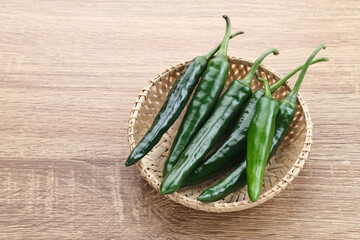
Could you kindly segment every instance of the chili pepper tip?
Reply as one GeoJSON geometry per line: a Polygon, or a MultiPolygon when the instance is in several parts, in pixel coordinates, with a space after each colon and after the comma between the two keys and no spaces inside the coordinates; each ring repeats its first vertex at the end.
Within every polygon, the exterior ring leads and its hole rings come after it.
{"type": "Polygon", "coordinates": [[[211,199],[211,194],[207,193],[204,193],[204,192],[198,196],[197,200],[203,202],[211,202],[210,197],[211,199]]]}
{"type": "Polygon", "coordinates": [[[171,193],[175,192],[172,187],[173,186],[165,186],[167,185],[163,183],[165,182],[163,181],[160,186],[160,193],[163,195],[171,194],[171,193]]]}

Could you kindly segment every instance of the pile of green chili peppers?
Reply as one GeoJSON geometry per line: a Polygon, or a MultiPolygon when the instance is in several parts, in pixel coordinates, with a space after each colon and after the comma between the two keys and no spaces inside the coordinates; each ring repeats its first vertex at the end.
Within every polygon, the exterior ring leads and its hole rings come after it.
{"type": "Polygon", "coordinates": [[[244,33],[239,31],[231,36],[231,25],[230,20],[227,16],[223,16],[226,21],[226,30],[223,40],[208,53],[203,56],[195,57],[182,72],[174,84],[149,130],[132,151],[125,164],[127,166],[133,165],[141,159],[158,143],[162,136],[177,119],[188,102],[189,104],[164,165],[163,172],[164,178],[160,186],[161,194],[171,194],[181,187],[186,187],[204,182],[212,178],[217,174],[229,168],[233,169],[227,176],[214,185],[204,191],[198,196],[198,200],[204,202],[211,202],[221,200],[229,194],[238,191],[248,184],[248,194],[251,201],[256,201],[261,193],[265,168],[269,160],[276,152],[290,128],[296,109],[297,94],[309,66],[316,63],[328,61],[327,57],[314,60],[316,55],[321,49],[325,49],[324,45],[318,46],[303,65],[299,66],[272,85],[258,75],[257,70],[263,60],[270,54],[279,55],[278,49],[272,48],[265,51],[258,57],[244,78],[233,81],[220,97],[223,90],[229,74],[229,63],[227,57],[228,44],[230,39],[244,33]],[[271,96],[275,91],[300,70],[299,76],[294,88],[280,103],[271,96]],[[264,89],[252,92],[251,83],[255,77],[264,84],[264,89]],[[216,144],[218,145],[215,151],[211,151],[216,144]],[[220,138],[226,139],[218,144],[220,138]]]}

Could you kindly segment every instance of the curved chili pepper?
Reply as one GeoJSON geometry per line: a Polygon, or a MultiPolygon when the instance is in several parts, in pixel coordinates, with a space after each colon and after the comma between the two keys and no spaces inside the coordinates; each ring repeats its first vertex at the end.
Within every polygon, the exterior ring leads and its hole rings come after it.
{"type": "Polygon", "coordinates": [[[209,61],[205,71],[191,101],[176,135],[163,169],[163,177],[167,174],[176,163],[181,154],[211,113],[224,87],[228,75],[229,65],[227,59],[227,50],[231,27],[230,20],[227,16],[223,16],[226,21],[226,31],[219,51],[215,57],[209,61]]]}
{"type": "MultiPolygon", "coordinates": [[[[281,144],[289,129],[295,113],[296,109],[296,97],[308,67],[312,63],[310,63],[315,56],[321,49],[325,49],[325,45],[320,45],[312,54],[308,59],[304,66],[302,71],[298,79],[292,92],[284,99],[280,101],[279,112],[276,119],[276,130],[273,138],[272,143],[269,159],[274,155],[281,144]]],[[[203,202],[210,202],[217,201],[224,198],[229,194],[237,191],[243,188],[246,184],[246,160],[245,162],[240,163],[237,168],[215,185],[205,190],[197,199],[203,202]]],[[[324,58],[326,62],[329,59],[324,58]]]]}
{"type": "Polygon", "coordinates": [[[276,121],[276,129],[275,134],[273,139],[272,148],[270,155],[271,158],[276,152],[280,145],[290,128],[291,123],[294,117],[296,111],[296,107],[297,95],[299,91],[301,85],[308,68],[311,63],[310,63],[316,55],[321,49],[326,49],[326,45],[320,44],[314,51],[310,56],[306,62],[304,67],[300,74],[296,83],[293,89],[286,98],[280,101],[280,107],[279,114],[276,121]]]}
{"type": "MultiPolygon", "coordinates": [[[[138,144],[132,151],[125,164],[127,166],[133,165],[146,155],[159,141],[164,133],[166,132],[177,119],[186,105],[194,89],[212,56],[219,50],[221,44],[220,42],[217,46],[204,56],[199,56],[194,58],[181,73],[177,80],[176,80],[159,112],[155,118],[151,126],[145,135],[138,144]]],[[[232,38],[244,32],[242,32],[238,32],[229,37],[232,38]]]]}
{"type": "MultiPolygon", "coordinates": [[[[277,56],[278,50],[273,48],[266,51],[258,58],[247,75],[241,80],[234,80],[220,99],[210,117],[201,128],[182,154],[176,164],[166,176],[161,185],[160,190],[162,194],[167,194],[175,192],[181,185],[183,181],[188,175],[206,155],[224,131],[228,125],[237,115],[241,109],[242,105],[251,95],[251,82],[256,72],[257,68],[266,56],[272,53],[277,56]]],[[[226,60],[226,54],[223,59],[226,60]]]]}
{"type": "MultiPolygon", "coordinates": [[[[182,183],[182,187],[193,185],[206,181],[228,165],[235,162],[233,160],[241,161],[245,159],[246,142],[249,125],[252,118],[255,112],[255,106],[259,99],[264,96],[264,90],[260,89],[252,94],[240,116],[232,129],[230,134],[221,146],[211,155],[205,159],[203,163],[196,167],[182,183]],[[243,157],[238,157],[243,155],[243,157]]],[[[296,68],[274,84],[270,86],[270,91],[273,93],[289,79],[304,67],[306,65],[301,65],[296,68]]],[[[320,58],[311,62],[311,65],[320,62],[327,61],[327,58],[320,58]]]]}

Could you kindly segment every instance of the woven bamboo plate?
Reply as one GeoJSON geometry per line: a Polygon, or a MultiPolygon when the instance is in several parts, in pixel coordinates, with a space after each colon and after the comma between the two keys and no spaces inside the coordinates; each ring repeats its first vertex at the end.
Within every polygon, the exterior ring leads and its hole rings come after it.
{"type": "MultiPolygon", "coordinates": [[[[238,211],[253,207],[263,203],[272,198],[286,188],[294,179],[298,175],[309,155],[312,141],[312,127],[310,115],[304,100],[298,94],[297,101],[297,107],[293,122],[290,130],[276,154],[269,162],[267,166],[263,182],[263,190],[261,195],[256,202],[251,202],[248,196],[246,187],[238,192],[229,195],[225,198],[219,201],[212,203],[203,203],[195,200],[201,192],[221,179],[226,173],[204,183],[190,187],[180,189],[176,192],[165,196],[187,207],[210,212],[227,212],[238,211]]],[[[152,122],[163,103],[171,87],[188,62],[185,62],[169,68],[149,82],[141,91],[131,111],[129,120],[128,137],[131,151],[150,127],[152,122]]],[[[142,177],[148,181],[157,191],[163,178],[162,173],[163,166],[176,133],[186,110],[186,107],[180,117],[164,135],[160,141],[137,165],[142,177]]],[[[243,58],[239,58],[229,57],[230,68],[229,73],[225,88],[226,89],[233,80],[240,79],[247,74],[253,62],[243,58]]],[[[279,80],[282,77],[277,73],[262,65],[258,70],[258,73],[272,84],[279,80]]],[[[292,87],[286,84],[276,91],[273,95],[278,101],[285,97],[288,94],[292,87]]],[[[263,88],[261,83],[254,79],[252,86],[253,91],[263,88]]]]}

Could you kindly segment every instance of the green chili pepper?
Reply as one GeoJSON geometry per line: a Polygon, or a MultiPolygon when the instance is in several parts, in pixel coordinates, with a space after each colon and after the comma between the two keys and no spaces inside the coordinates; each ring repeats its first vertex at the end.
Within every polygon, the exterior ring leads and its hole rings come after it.
{"type": "Polygon", "coordinates": [[[270,153],[272,141],[275,133],[275,129],[276,117],[279,110],[279,103],[272,97],[268,81],[258,78],[258,80],[264,83],[265,96],[260,99],[256,105],[256,110],[253,118],[250,124],[247,140],[246,171],[247,177],[249,198],[255,202],[259,196],[260,196],[265,168],[270,153]]]}
{"type": "MultiPolygon", "coordinates": [[[[296,97],[308,67],[310,63],[315,56],[321,49],[325,49],[325,45],[320,45],[312,54],[308,59],[304,66],[302,71],[298,79],[292,92],[284,99],[280,103],[279,112],[276,119],[276,130],[273,138],[272,143],[269,159],[275,154],[280,145],[282,141],[286,135],[289,129],[295,113],[296,109],[296,97]]],[[[224,198],[229,194],[237,191],[243,188],[246,184],[246,160],[245,162],[240,163],[237,168],[215,185],[205,190],[198,198],[199,201],[210,202],[217,201],[224,198]]],[[[322,58],[326,61],[329,60],[326,58],[322,58]]]]}
{"type": "MultiPolygon", "coordinates": [[[[206,55],[195,57],[182,72],[172,87],[166,99],[159,112],[155,118],[150,128],[138,144],[132,151],[125,164],[127,166],[133,165],[146,155],[159,141],[164,133],[166,132],[177,119],[186,105],[194,89],[206,67],[208,62],[219,49],[222,43],[220,43],[206,55]]],[[[232,38],[244,32],[242,32],[238,32],[229,37],[232,38]]]]}
{"type": "Polygon", "coordinates": [[[203,159],[229,124],[237,115],[241,109],[242,105],[251,95],[251,82],[256,72],[257,68],[266,56],[272,53],[277,56],[278,50],[273,48],[266,51],[257,59],[250,71],[242,80],[234,80],[220,99],[210,117],[201,128],[182,154],[176,164],[166,176],[161,185],[160,190],[162,194],[167,194],[175,192],[181,185],[183,181],[188,175],[203,159]]]}
{"type": "Polygon", "coordinates": [[[179,157],[206,120],[212,111],[224,87],[228,75],[229,65],[227,58],[227,50],[231,27],[230,20],[227,16],[223,16],[226,21],[226,31],[219,51],[215,57],[209,61],[205,71],[191,101],[176,135],[163,169],[163,177],[167,174],[176,163],[179,157]]]}
{"type": "MultiPolygon", "coordinates": [[[[234,163],[234,160],[244,160],[246,147],[246,142],[248,130],[251,120],[255,112],[255,106],[259,99],[264,96],[264,90],[262,89],[253,93],[253,94],[248,101],[245,107],[234,126],[229,135],[219,148],[202,163],[194,169],[182,183],[182,187],[193,185],[206,181],[228,165],[234,163]],[[238,157],[242,154],[244,157],[238,157]]],[[[273,93],[289,79],[304,67],[306,65],[301,65],[289,73],[274,84],[270,86],[270,91],[273,93]]],[[[320,58],[310,62],[313,64],[320,62],[327,61],[327,58],[320,58]]]]}
{"type": "Polygon", "coordinates": [[[278,116],[276,120],[276,129],[275,134],[273,139],[272,148],[270,155],[271,158],[275,154],[286,134],[289,131],[291,123],[294,117],[296,110],[296,105],[297,95],[299,91],[301,85],[308,68],[311,63],[310,63],[321,49],[325,49],[327,47],[321,43],[314,51],[310,56],[306,62],[304,67],[300,74],[296,83],[293,89],[286,98],[280,101],[280,108],[278,116]]]}
{"type": "Polygon", "coordinates": [[[201,201],[202,202],[212,202],[220,200],[224,198],[231,193],[235,192],[243,188],[246,184],[246,161],[244,161],[235,169],[228,175],[219,182],[203,191],[198,197],[197,200],[201,201]]]}

